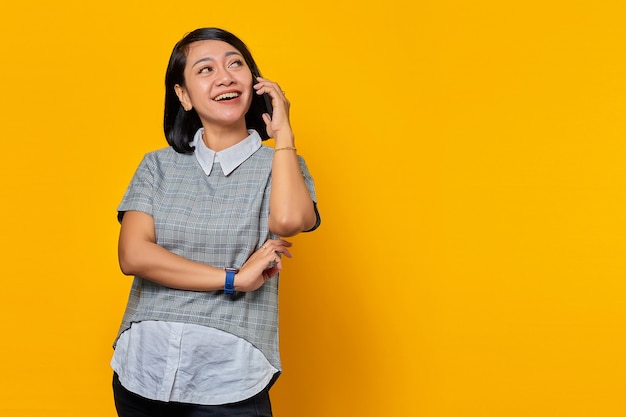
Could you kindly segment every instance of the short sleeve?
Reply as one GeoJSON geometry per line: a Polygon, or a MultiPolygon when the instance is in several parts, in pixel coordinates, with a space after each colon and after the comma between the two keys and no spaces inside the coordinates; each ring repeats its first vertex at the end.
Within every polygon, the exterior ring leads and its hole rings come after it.
{"type": "Polygon", "coordinates": [[[126,211],[138,211],[153,215],[153,205],[155,181],[156,164],[150,154],[146,154],[134,174],[130,183],[120,204],[117,209],[118,213],[118,221],[121,221],[123,216],[126,211]]]}
{"type": "Polygon", "coordinates": [[[318,228],[321,223],[321,218],[318,210],[317,203],[317,199],[314,185],[314,181],[309,171],[305,161],[301,156],[298,156],[300,166],[303,177],[305,181],[306,186],[310,194],[314,204],[314,208],[316,216],[316,222],[314,226],[310,229],[304,232],[309,232],[313,231],[318,228]]]}

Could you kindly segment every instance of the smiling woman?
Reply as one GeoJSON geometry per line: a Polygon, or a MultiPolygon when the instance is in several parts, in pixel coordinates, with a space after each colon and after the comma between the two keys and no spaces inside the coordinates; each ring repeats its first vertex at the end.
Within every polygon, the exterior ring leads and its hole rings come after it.
{"type": "Polygon", "coordinates": [[[134,277],[127,308],[115,344],[113,359],[115,405],[120,416],[240,415],[271,416],[269,389],[282,370],[278,350],[278,276],[283,267],[282,254],[289,258],[291,243],[281,238],[316,229],[319,224],[314,184],[303,158],[297,155],[289,118],[289,104],[277,83],[255,75],[260,73],[246,46],[235,36],[218,28],[194,30],[174,47],[166,75],[165,135],[171,147],[148,153],[139,166],[117,211],[121,224],[118,252],[121,271],[134,277]],[[275,139],[276,151],[261,142],[271,136],[275,139]],[[272,116],[265,107],[264,94],[272,100],[272,116]]]}
{"type": "MultiPolygon", "coordinates": [[[[188,137],[193,134],[202,126],[202,122],[195,111],[186,112],[179,99],[177,85],[181,88],[186,86],[187,70],[200,65],[199,71],[209,72],[205,67],[215,66],[213,55],[203,56],[198,50],[200,62],[196,62],[188,55],[192,48],[196,50],[202,48],[195,48],[195,44],[220,43],[227,44],[230,48],[226,47],[229,54],[233,53],[240,56],[246,69],[250,74],[260,75],[259,69],[247,47],[241,40],[229,32],[213,28],[208,28],[195,31],[189,34],[176,45],[171,56],[166,74],[165,111],[164,124],[166,136],[170,145],[180,152],[191,152],[188,137]],[[192,62],[188,68],[188,61],[192,62]]],[[[246,128],[256,130],[263,140],[269,138],[262,115],[269,112],[264,98],[258,95],[252,95],[250,106],[245,116],[246,128]]],[[[250,88],[254,81],[250,78],[250,88]]],[[[208,49],[205,53],[212,53],[208,49]]]]}
{"type": "Polygon", "coordinates": [[[252,73],[245,63],[242,55],[229,44],[222,41],[208,40],[195,42],[188,47],[187,59],[190,64],[186,66],[184,73],[185,85],[175,84],[174,89],[185,111],[190,111],[194,109],[204,127],[203,140],[210,148],[219,151],[237,143],[246,131],[245,115],[248,111],[253,95],[252,82],[252,73]],[[224,130],[229,132],[229,138],[223,136],[224,130]]]}

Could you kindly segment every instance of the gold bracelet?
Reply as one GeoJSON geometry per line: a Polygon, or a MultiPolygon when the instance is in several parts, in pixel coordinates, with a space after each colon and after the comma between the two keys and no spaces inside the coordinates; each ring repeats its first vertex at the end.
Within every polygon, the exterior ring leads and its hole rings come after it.
{"type": "Polygon", "coordinates": [[[274,149],[275,153],[276,151],[287,150],[291,150],[296,151],[298,150],[294,147],[281,147],[283,148],[278,148],[274,149]]]}

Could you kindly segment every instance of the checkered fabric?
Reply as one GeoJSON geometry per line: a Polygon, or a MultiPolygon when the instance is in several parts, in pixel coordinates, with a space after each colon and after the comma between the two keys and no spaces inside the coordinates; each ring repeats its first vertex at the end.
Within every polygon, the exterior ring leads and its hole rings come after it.
{"type": "MultiPolygon", "coordinates": [[[[220,268],[239,267],[269,238],[274,238],[268,228],[269,203],[273,149],[263,145],[229,175],[224,175],[217,161],[210,174],[206,175],[193,154],[179,154],[169,147],[146,154],[139,166],[118,208],[119,213],[131,210],[145,212],[154,218],[157,243],[172,252],[192,260],[220,268]]],[[[278,277],[268,281],[257,291],[225,295],[223,291],[197,292],[167,288],[140,277],[135,277],[132,286],[127,306],[118,335],[129,328],[131,323],[147,320],[160,320],[205,325],[225,331],[245,339],[263,352],[273,366],[281,370],[278,346],[278,277]]],[[[313,180],[303,159],[299,157],[302,173],[312,198],[316,201],[313,180]]]]}

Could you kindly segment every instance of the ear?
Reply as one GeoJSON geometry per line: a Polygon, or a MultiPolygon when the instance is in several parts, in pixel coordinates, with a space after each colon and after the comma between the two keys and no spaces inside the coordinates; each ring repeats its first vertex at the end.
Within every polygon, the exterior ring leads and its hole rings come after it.
{"type": "Polygon", "coordinates": [[[185,111],[190,111],[193,107],[191,103],[191,101],[187,92],[186,89],[178,84],[177,83],[174,87],[177,97],[178,97],[181,104],[185,111]]]}

